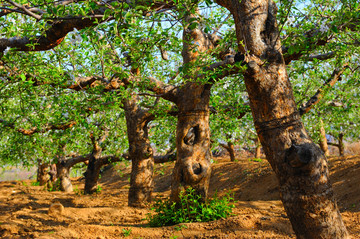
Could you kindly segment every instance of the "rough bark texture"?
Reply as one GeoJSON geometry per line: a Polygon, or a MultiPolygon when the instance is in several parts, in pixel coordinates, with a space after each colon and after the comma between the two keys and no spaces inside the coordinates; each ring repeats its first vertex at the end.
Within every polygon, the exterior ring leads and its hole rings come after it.
{"type": "Polygon", "coordinates": [[[73,190],[73,189],[70,177],[70,168],[66,166],[66,162],[65,160],[61,160],[56,164],[57,168],[57,176],[60,183],[60,190],[66,192],[72,192],[73,190]]]}
{"type": "Polygon", "coordinates": [[[56,165],[57,164],[53,163],[50,165],[50,169],[48,173],[50,177],[50,179],[48,179],[52,182],[55,182],[57,178],[57,172],[56,165]]]}
{"type": "Polygon", "coordinates": [[[87,194],[91,194],[97,191],[97,185],[99,177],[101,167],[106,164],[109,163],[100,158],[103,148],[102,150],[101,144],[106,138],[108,134],[108,130],[105,130],[105,132],[103,136],[98,139],[96,139],[92,132],[90,135],[90,138],[92,142],[93,148],[93,150],[89,157],[89,160],[85,174],[85,182],[84,193],[87,194]]]}
{"type": "MultiPolygon", "coordinates": [[[[192,82],[191,80],[194,75],[187,75],[188,81],[177,93],[175,101],[179,111],[178,116],[176,141],[177,151],[177,160],[173,171],[173,175],[171,187],[171,199],[178,202],[179,192],[190,186],[195,189],[196,193],[201,196],[204,201],[207,197],[211,171],[211,165],[210,161],[211,157],[210,144],[209,117],[209,104],[211,84],[192,82]]],[[[199,54],[208,50],[214,48],[215,44],[210,40],[214,38],[208,36],[198,29],[192,29],[188,28],[189,24],[196,16],[191,13],[184,18],[183,45],[182,55],[184,62],[184,66],[192,69],[189,72],[196,74],[198,68],[191,66],[195,61],[199,60],[199,54]]]]}
{"type": "Polygon", "coordinates": [[[259,145],[256,146],[255,154],[255,158],[261,158],[261,146],[259,145]]]}
{"type": "Polygon", "coordinates": [[[129,159],[132,163],[132,168],[130,182],[130,187],[128,197],[128,205],[134,207],[143,207],[151,201],[153,188],[153,170],[154,164],[153,151],[148,136],[148,124],[151,119],[152,121],[153,116],[142,109],[137,103],[136,96],[133,96],[133,98],[124,102],[124,107],[126,119],[129,145],[129,159]]]}
{"type": "Polygon", "coordinates": [[[267,158],[276,174],[279,181],[281,198],[294,230],[298,238],[306,239],[319,238],[348,238],[348,234],[343,222],[334,197],[332,187],[329,181],[327,162],[326,158],[320,149],[311,140],[303,126],[294,99],[292,89],[287,75],[285,63],[282,55],[276,19],[277,8],[271,0],[244,0],[240,2],[236,0],[217,0],[219,4],[228,8],[234,17],[238,41],[244,41],[245,48],[240,49],[246,54],[248,68],[244,74],[244,78],[249,98],[256,129],[267,158]]]}
{"type": "Polygon", "coordinates": [[[329,156],[330,155],[329,152],[327,140],[326,135],[326,131],[325,131],[322,119],[320,119],[320,147],[322,151],[323,151],[325,156],[329,156]]]}
{"type": "Polygon", "coordinates": [[[96,140],[95,136],[91,133],[90,136],[93,146],[93,150],[91,154],[85,156],[89,159],[89,160],[85,174],[85,182],[84,193],[87,194],[91,194],[98,191],[97,190],[98,181],[99,177],[101,168],[105,165],[107,165],[111,163],[120,161],[120,158],[115,156],[105,156],[101,157],[102,152],[103,148],[102,149],[101,145],[105,140],[108,135],[108,130],[104,128],[104,134],[96,140]]]}
{"type": "Polygon", "coordinates": [[[177,105],[179,110],[177,128],[177,136],[176,140],[177,148],[177,159],[173,173],[171,197],[172,200],[177,201],[180,191],[187,187],[191,186],[195,189],[197,194],[201,196],[205,200],[207,196],[211,171],[210,158],[211,160],[210,143],[209,118],[209,101],[211,85],[202,85],[195,83],[188,83],[186,86],[182,88],[182,96],[177,105]]]}
{"type": "Polygon", "coordinates": [[[345,152],[344,141],[343,143],[344,134],[340,133],[338,140],[338,143],[339,147],[338,145],[339,152],[339,156],[344,156],[345,152]]]}
{"type": "Polygon", "coordinates": [[[250,139],[253,140],[255,145],[254,157],[257,158],[261,158],[261,143],[259,137],[254,138],[250,139]]]}
{"type": "Polygon", "coordinates": [[[60,190],[63,191],[67,192],[71,192],[74,190],[73,189],[70,177],[70,173],[71,169],[74,165],[78,163],[87,161],[88,160],[90,155],[86,155],[84,156],[80,156],[67,159],[68,158],[60,158],[57,163],[56,166],[57,173],[57,177],[59,181],[60,190]]]}
{"type": "Polygon", "coordinates": [[[235,154],[234,147],[233,143],[229,141],[229,142],[226,143],[228,144],[220,144],[221,146],[227,150],[230,156],[230,159],[233,163],[235,160],[235,154]]]}
{"type": "Polygon", "coordinates": [[[48,172],[48,168],[49,164],[45,163],[41,163],[40,160],[38,164],[37,177],[37,183],[38,181],[40,186],[44,186],[48,181],[49,179],[48,172]]]}
{"type": "Polygon", "coordinates": [[[99,165],[95,156],[93,155],[91,155],[86,172],[85,173],[85,182],[84,193],[87,194],[91,194],[97,191],[97,188],[100,171],[102,165],[99,165]]]}

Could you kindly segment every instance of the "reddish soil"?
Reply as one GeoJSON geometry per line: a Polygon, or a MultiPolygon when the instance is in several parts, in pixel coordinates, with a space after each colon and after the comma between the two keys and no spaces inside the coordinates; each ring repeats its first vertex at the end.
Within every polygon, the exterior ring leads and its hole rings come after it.
{"type": "MultiPolygon", "coordinates": [[[[231,162],[226,158],[214,158],[218,161],[213,163],[213,174],[211,180],[210,195],[214,195],[216,190],[220,196],[231,190],[234,194],[237,201],[234,211],[235,216],[225,219],[204,223],[193,223],[157,228],[150,228],[144,219],[151,210],[131,208],[127,206],[128,181],[130,169],[123,164],[118,165],[104,172],[100,184],[102,188],[101,193],[90,196],[80,194],[84,182],[80,179],[72,179],[76,189],[74,193],[50,192],[39,186],[31,186],[32,180],[0,182],[0,238],[21,238],[74,238],[91,239],[120,238],[124,237],[131,238],[267,238],[296,238],[279,199],[276,179],[268,163],[264,160],[257,162],[242,159],[237,162],[231,162]],[[54,213],[49,214],[49,207],[57,202],[63,205],[55,204],[54,213]]],[[[356,156],[340,158],[329,158],[331,177],[341,213],[352,238],[360,238],[360,187],[356,186],[360,181],[360,157],[356,156]]],[[[173,163],[168,163],[161,165],[156,165],[155,196],[164,198],[168,197],[170,188],[170,176],[173,163]]]]}

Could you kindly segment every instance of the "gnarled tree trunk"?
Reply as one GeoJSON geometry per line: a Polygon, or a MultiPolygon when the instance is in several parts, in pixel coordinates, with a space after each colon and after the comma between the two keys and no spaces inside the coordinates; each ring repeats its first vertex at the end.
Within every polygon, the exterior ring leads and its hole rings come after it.
{"type": "Polygon", "coordinates": [[[184,62],[184,67],[190,72],[186,76],[189,81],[183,85],[181,89],[178,90],[176,99],[174,101],[178,108],[177,137],[176,135],[177,160],[173,172],[171,191],[171,199],[178,202],[179,192],[191,186],[195,191],[204,201],[207,197],[211,171],[211,162],[209,119],[209,108],[210,90],[213,84],[207,84],[196,82],[195,78],[199,68],[193,65],[196,61],[200,61],[201,54],[215,47],[215,36],[206,34],[199,29],[189,27],[196,18],[196,10],[194,14],[189,13],[184,18],[183,45],[182,55],[184,62]]]}
{"type": "Polygon", "coordinates": [[[211,171],[211,167],[210,158],[211,160],[210,143],[209,116],[209,101],[211,85],[202,85],[195,83],[187,83],[181,90],[181,96],[177,104],[179,111],[178,115],[177,132],[176,145],[177,143],[177,160],[173,172],[171,195],[172,200],[177,201],[180,191],[189,186],[195,189],[195,192],[205,200],[207,196],[211,171]]]}
{"type": "Polygon", "coordinates": [[[66,192],[72,192],[73,190],[73,189],[70,177],[70,169],[71,168],[67,167],[66,162],[65,160],[59,160],[59,161],[56,165],[57,171],[57,175],[59,182],[60,190],[66,192]]]}
{"type": "Polygon", "coordinates": [[[86,172],[85,173],[85,182],[84,193],[87,194],[91,194],[97,191],[98,180],[99,178],[100,170],[102,166],[97,162],[97,158],[93,155],[91,155],[89,161],[86,172]]]}
{"type": "Polygon", "coordinates": [[[233,163],[236,159],[235,158],[235,153],[234,146],[232,142],[228,141],[227,144],[220,144],[221,146],[227,150],[230,156],[230,159],[233,163]]]}
{"type": "Polygon", "coordinates": [[[44,186],[48,181],[49,180],[48,171],[49,164],[47,163],[43,163],[39,160],[38,161],[37,179],[37,183],[38,181],[40,186],[44,186]]]}
{"type": "Polygon", "coordinates": [[[244,77],[256,129],[267,158],[276,174],[280,185],[281,200],[298,238],[308,239],[317,238],[348,238],[348,234],[335,201],[328,173],[327,160],[318,146],[314,144],[304,128],[297,110],[291,86],[288,77],[284,60],[282,55],[278,29],[276,21],[276,13],[277,9],[275,3],[270,0],[260,0],[256,1],[250,0],[217,0],[218,3],[228,8],[234,17],[236,28],[237,37],[239,41],[243,41],[245,47],[239,49],[246,55],[247,67],[244,77]]]}
{"type": "Polygon", "coordinates": [[[100,157],[100,151],[96,151],[96,153],[93,153],[89,155],[89,161],[87,169],[85,173],[85,182],[84,193],[87,194],[93,194],[91,193],[97,192],[98,187],[98,181],[100,173],[100,171],[102,167],[111,163],[118,162],[122,159],[121,158],[114,156],[106,156],[100,157]]]}
{"type": "Polygon", "coordinates": [[[70,175],[71,168],[75,165],[79,163],[84,162],[88,160],[90,155],[85,155],[83,156],[79,156],[71,158],[60,158],[57,163],[56,166],[57,173],[57,177],[59,181],[60,190],[63,191],[67,192],[71,192],[73,191],[73,187],[71,182],[70,175]]]}
{"type": "Polygon", "coordinates": [[[129,159],[132,163],[132,168],[130,182],[130,187],[128,197],[128,205],[134,207],[143,207],[151,201],[153,189],[153,170],[154,164],[153,151],[148,136],[148,122],[153,119],[153,115],[142,109],[137,103],[136,95],[133,98],[124,102],[124,107],[126,119],[129,145],[129,159]]]}
{"type": "MultiPolygon", "coordinates": [[[[101,145],[105,140],[108,135],[108,131],[109,130],[105,129],[104,134],[100,137],[97,140],[92,132],[90,135],[90,138],[92,142],[93,148],[93,150],[89,157],[89,161],[88,163],[86,172],[84,173],[85,177],[85,181],[84,194],[91,194],[98,191],[97,190],[98,180],[99,179],[100,171],[101,167],[107,164],[111,163],[112,156],[109,156],[101,158],[102,149],[101,145]]],[[[119,159],[114,157],[114,161],[118,161],[119,159]]]]}

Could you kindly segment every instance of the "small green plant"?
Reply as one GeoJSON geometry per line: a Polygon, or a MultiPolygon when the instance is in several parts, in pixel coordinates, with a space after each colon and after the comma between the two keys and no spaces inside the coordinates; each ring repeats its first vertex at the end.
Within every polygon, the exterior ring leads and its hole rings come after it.
{"type": "Polygon", "coordinates": [[[51,181],[47,181],[49,182],[45,185],[44,189],[50,192],[55,191],[60,191],[60,180],[58,180],[54,182],[54,185],[51,181]]]}
{"type": "Polygon", "coordinates": [[[85,193],[83,191],[79,189],[77,185],[76,185],[73,190],[74,193],[79,196],[79,195],[83,195],[85,193]]]}
{"type": "Polygon", "coordinates": [[[26,182],[24,181],[22,181],[22,185],[27,187],[28,186],[26,182]]]}
{"type": "Polygon", "coordinates": [[[165,173],[165,169],[164,168],[157,170],[157,172],[158,174],[163,176],[165,173]]]}
{"type": "Polygon", "coordinates": [[[158,200],[154,203],[154,207],[151,209],[156,212],[154,214],[148,213],[146,219],[148,220],[151,227],[156,227],[173,225],[181,223],[198,222],[203,222],[216,220],[221,218],[225,218],[232,215],[232,210],[234,206],[232,202],[234,201],[229,192],[227,195],[219,199],[216,194],[213,199],[211,199],[206,202],[202,202],[201,197],[195,193],[195,189],[189,188],[179,194],[179,202],[177,203],[167,200],[164,201],[158,200]]]}
{"type": "Polygon", "coordinates": [[[249,161],[258,162],[262,162],[262,159],[260,158],[252,158],[254,159],[249,159],[249,161]]]}
{"type": "Polygon", "coordinates": [[[31,183],[31,186],[40,186],[40,182],[35,181],[31,183]]]}
{"type": "Polygon", "coordinates": [[[129,229],[122,229],[122,233],[124,237],[130,236],[132,229],[131,228],[129,229]]]}
{"type": "Polygon", "coordinates": [[[188,227],[185,225],[179,225],[181,226],[176,226],[173,228],[177,231],[182,231],[180,230],[185,229],[188,227]]]}
{"type": "Polygon", "coordinates": [[[124,175],[124,173],[119,169],[118,168],[117,172],[119,175],[119,177],[123,177],[124,175]]]}
{"type": "Polygon", "coordinates": [[[97,193],[101,193],[102,189],[101,185],[97,185],[96,192],[97,193]]]}

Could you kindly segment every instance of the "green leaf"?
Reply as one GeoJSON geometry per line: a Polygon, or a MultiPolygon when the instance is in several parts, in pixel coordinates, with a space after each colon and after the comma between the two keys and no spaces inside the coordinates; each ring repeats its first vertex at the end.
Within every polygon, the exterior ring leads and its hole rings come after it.
{"type": "Polygon", "coordinates": [[[338,29],[334,24],[331,28],[331,31],[335,33],[339,33],[338,29]]]}

